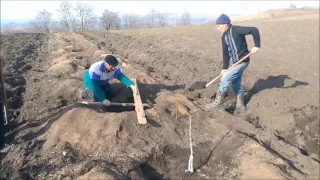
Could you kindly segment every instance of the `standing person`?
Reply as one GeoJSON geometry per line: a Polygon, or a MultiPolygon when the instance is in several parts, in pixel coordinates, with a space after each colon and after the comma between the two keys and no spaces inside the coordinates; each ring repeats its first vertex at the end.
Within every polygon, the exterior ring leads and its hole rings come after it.
{"type": "Polygon", "coordinates": [[[111,105],[109,100],[115,96],[115,93],[111,87],[109,83],[109,79],[115,78],[124,84],[127,88],[130,87],[134,93],[138,91],[135,85],[123,74],[118,66],[118,60],[112,55],[106,55],[104,60],[95,63],[91,65],[89,69],[85,71],[83,82],[85,87],[81,93],[81,98],[87,98],[101,102],[106,106],[111,105]]]}
{"type": "Polygon", "coordinates": [[[226,15],[222,13],[216,21],[216,25],[218,30],[222,35],[223,63],[223,68],[221,72],[222,76],[216,96],[215,100],[211,103],[204,106],[208,109],[213,109],[220,108],[223,103],[223,101],[230,86],[232,87],[233,91],[236,96],[236,110],[244,111],[246,108],[244,104],[243,91],[241,83],[244,70],[248,67],[250,61],[249,57],[239,64],[230,70],[231,71],[226,72],[229,66],[235,63],[240,59],[245,56],[249,53],[245,36],[251,34],[253,37],[255,47],[252,48],[251,53],[254,54],[258,52],[260,47],[260,35],[259,30],[255,27],[250,27],[236,26],[231,24],[230,18],[226,15]]]}

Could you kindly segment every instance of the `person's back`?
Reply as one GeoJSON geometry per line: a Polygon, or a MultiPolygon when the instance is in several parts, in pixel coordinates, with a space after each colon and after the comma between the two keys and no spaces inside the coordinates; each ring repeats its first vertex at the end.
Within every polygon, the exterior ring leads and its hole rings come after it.
{"type": "Polygon", "coordinates": [[[119,73],[121,73],[120,69],[117,65],[114,70],[115,71],[106,71],[104,65],[105,62],[103,61],[98,61],[91,65],[89,69],[85,71],[85,77],[84,82],[87,88],[88,87],[93,88],[92,81],[90,80],[95,80],[99,82],[99,85],[103,85],[108,83],[114,76],[117,77],[119,73]]]}
{"type": "MultiPolygon", "coordinates": [[[[231,65],[235,63],[240,59],[248,54],[249,52],[246,39],[245,36],[251,34],[252,34],[256,47],[260,47],[260,37],[258,29],[255,27],[246,27],[235,25],[230,24],[227,30],[223,33],[222,38],[222,45],[224,49],[223,54],[225,56],[224,59],[223,69],[227,69],[230,63],[231,65]]],[[[249,57],[244,60],[244,62],[248,62],[250,61],[250,57],[249,57]]]]}

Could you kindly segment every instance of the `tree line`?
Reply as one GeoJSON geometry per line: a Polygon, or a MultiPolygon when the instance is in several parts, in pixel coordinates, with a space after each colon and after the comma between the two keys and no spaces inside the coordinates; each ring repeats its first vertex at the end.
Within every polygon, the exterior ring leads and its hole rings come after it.
{"type": "MultiPolygon", "coordinates": [[[[77,3],[75,7],[68,1],[62,1],[58,10],[59,17],[56,21],[52,19],[52,13],[45,10],[38,12],[34,20],[30,22],[27,26],[23,28],[23,32],[33,32],[50,33],[59,31],[76,32],[81,32],[91,30],[110,30],[129,29],[152,28],[164,27],[177,26],[186,26],[191,24],[191,16],[189,12],[185,12],[179,17],[170,18],[165,14],[160,12],[153,8],[147,16],[141,16],[134,14],[125,14],[121,15],[120,13],[105,9],[101,16],[97,17],[94,13],[94,10],[95,9],[84,3],[77,3]]],[[[4,31],[9,31],[14,29],[14,24],[11,23],[4,27],[4,31]]]]}

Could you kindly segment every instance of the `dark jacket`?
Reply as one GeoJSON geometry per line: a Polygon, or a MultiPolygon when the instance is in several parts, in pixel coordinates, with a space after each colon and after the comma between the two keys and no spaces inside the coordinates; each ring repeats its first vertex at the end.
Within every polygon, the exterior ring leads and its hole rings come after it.
{"type": "MultiPolygon", "coordinates": [[[[231,64],[232,64],[236,62],[249,53],[245,36],[246,35],[252,34],[255,46],[256,47],[260,47],[260,37],[259,30],[255,27],[251,27],[233,26],[231,23],[227,30],[223,35],[222,37],[223,57],[223,69],[228,69],[230,63],[231,64]]],[[[250,60],[249,56],[248,58],[243,61],[246,62],[250,61],[250,60]]]]}

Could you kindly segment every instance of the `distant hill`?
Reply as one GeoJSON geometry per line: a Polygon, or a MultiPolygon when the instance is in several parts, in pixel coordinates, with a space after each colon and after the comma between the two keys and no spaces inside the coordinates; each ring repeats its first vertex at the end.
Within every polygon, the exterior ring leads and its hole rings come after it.
{"type": "Polygon", "coordinates": [[[12,25],[18,28],[20,28],[24,26],[30,22],[32,20],[26,19],[6,19],[8,20],[4,19],[1,19],[1,28],[6,27],[6,26],[11,24],[12,25]]]}

